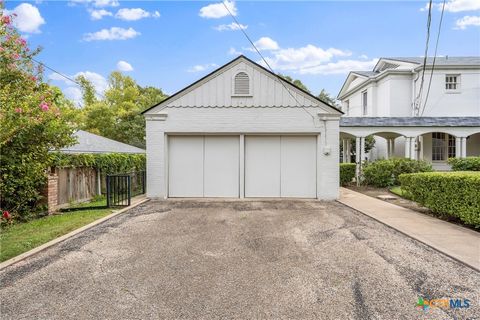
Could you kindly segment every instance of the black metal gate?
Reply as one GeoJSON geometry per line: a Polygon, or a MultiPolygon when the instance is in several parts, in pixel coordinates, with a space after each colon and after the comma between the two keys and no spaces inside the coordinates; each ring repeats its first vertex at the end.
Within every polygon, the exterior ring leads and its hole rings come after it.
{"type": "Polygon", "coordinates": [[[124,206],[130,206],[132,196],[140,195],[145,193],[146,177],[145,171],[137,171],[139,172],[134,172],[122,174],[106,175],[106,182],[107,207],[124,206]]]}
{"type": "Polygon", "coordinates": [[[128,174],[119,174],[117,175],[107,175],[106,178],[107,200],[107,207],[122,206],[131,206],[131,176],[128,174]]]}

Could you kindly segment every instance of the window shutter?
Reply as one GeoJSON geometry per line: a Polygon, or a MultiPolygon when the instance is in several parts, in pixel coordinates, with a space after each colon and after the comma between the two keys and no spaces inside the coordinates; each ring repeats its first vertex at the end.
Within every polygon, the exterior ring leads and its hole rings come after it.
{"type": "Polygon", "coordinates": [[[249,95],[250,93],[249,77],[247,73],[243,72],[239,72],[239,73],[235,75],[234,82],[234,94],[237,95],[249,95]]]}

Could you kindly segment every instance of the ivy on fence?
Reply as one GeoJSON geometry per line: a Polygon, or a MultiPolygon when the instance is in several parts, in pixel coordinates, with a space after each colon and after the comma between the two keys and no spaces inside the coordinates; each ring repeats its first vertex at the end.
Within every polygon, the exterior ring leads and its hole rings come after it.
{"type": "Polygon", "coordinates": [[[57,153],[53,153],[51,166],[63,168],[84,167],[89,167],[98,169],[105,174],[114,174],[138,171],[144,171],[146,166],[146,156],[143,154],[129,154],[119,153],[97,154],[79,154],[57,153]]]}

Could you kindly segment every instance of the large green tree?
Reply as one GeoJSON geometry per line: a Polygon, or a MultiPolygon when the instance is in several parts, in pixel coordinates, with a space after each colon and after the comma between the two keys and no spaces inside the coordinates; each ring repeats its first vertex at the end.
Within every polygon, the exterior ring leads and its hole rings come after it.
{"type": "Polygon", "coordinates": [[[1,126],[0,135],[0,188],[1,196],[0,203],[2,210],[10,211],[14,218],[24,218],[37,214],[41,198],[41,189],[45,184],[47,171],[51,156],[50,151],[70,145],[74,143],[73,133],[74,127],[72,123],[73,107],[58,88],[50,86],[42,80],[43,69],[31,60],[40,50],[30,50],[26,41],[16,30],[12,25],[12,20],[16,17],[7,15],[3,16],[3,7],[0,7],[0,119],[1,126]]]}
{"type": "Polygon", "coordinates": [[[310,93],[310,91],[307,87],[307,86],[303,84],[301,80],[297,79],[293,79],[293,78],[287,75],[279,74],[278,75],[289,82],[302,89],[305,91],[310,93]]]}
{"type": "Polygon", "coordinates": [[[151,106],[164,100],[167,96],[159,89],[152,87],[142,87],[137,84],[134,79],[119,72],[115,71],[110,74],[108,82],[108,88],[101,97],[97,97],[93,85],[85,78],[81,76],[77,79],[82,88],[83,100],[82,121],[81,126],[84,130],[116,140],[143,148],[145,147],[145,122],[141,112],[151,106]]]}

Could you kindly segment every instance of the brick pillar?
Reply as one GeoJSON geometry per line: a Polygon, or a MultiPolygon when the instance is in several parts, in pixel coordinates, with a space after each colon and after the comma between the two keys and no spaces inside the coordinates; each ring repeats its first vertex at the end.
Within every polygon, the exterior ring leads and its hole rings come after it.
{"type": "Polygon", "coordinates": [[[57,208],[58,202],[58,175],[54,173],[50,173],[48,176],[47,181],[47,185],[45,194],[46,198],[46,202],[48,207],[48,214],[51,214],[55,212],[57,208]]]}

